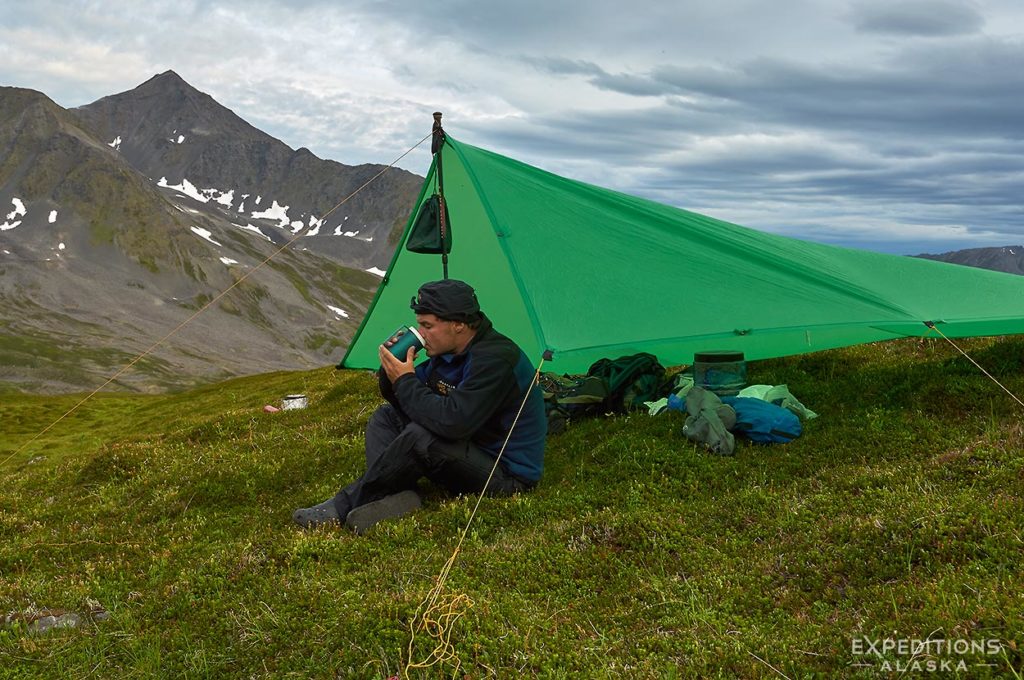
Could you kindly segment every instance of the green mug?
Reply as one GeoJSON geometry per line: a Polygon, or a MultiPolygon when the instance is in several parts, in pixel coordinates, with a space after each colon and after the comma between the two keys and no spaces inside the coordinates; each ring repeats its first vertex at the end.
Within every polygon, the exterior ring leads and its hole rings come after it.
{"type": "Polygon", "coordinates": [[[404,362],[406,359],[408,348],[413,347],[417,351],[423,348],[424,344],[423,338],[415,328],[410,326],[402,326],[392,334],[385,343],[385,346],[395,357],[404,362]],[[388,345],[389,342],[394,344],[388,345]]]}

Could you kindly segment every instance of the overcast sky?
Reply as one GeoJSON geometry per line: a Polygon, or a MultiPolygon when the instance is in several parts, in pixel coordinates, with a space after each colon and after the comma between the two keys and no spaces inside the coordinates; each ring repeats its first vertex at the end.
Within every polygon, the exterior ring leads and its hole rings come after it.
{"type": "MultiPolygon", "coordinates": [[[[523,0],[499,3],[482,0],[291,1],[249,0],[92,2],[0,0],[0,84],[38,89],[68,108],[132,88],[169,68],[259,128],[289,144],[344,163],[388,163],[430,131],[432,110],[443,110],[446,130],[455,138],[570,176],[770,232],[903,254],[1024,243],[1024,3],[1019,0],[877,0],[695,1],[523,0]]],[[[423,147],[399,165],[424,175],[430,155],[423,147]]]]}

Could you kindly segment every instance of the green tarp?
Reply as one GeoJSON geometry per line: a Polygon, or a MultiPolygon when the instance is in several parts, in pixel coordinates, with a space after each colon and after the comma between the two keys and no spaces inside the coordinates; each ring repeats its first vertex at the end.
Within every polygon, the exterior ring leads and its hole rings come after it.
{"type": "MultiPolygon", "coordinates": [[[[568,179],[449,138],[442,149],[443,178],[454,237],[448,275],[474,285],[482,306],[500,331],[513,338],[538,362],[545,348],[554,351],[553,372],[582,373],[597,359],[641,352],[653,353],[665,365],[691,364],[695,350],[742,350],[748,360],[789,355],[905,336],[939,336],[923,323],[932,320],[949,337],[1024,333],[1024,277],[912,258],[825,245],[760,232],[708,217],[568,179]]],[[[408,302],[421,283],[442,278],[441,256],[416,254],[404,249],[408,226],[381,286],[341,366],[352,368],[378,367],[377,347],[398,325],[415,322],[408,302]]],[[[421,203],[434,185],[436,158],[423,187],[421,203]]]]}

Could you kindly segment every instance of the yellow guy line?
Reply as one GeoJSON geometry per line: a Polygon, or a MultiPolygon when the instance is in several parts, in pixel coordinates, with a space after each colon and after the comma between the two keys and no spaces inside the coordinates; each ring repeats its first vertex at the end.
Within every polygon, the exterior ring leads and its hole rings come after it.
{"type": "MultiPolygon", "coordinates": [[[[495,461],[493,466],[453,552],[436,579],[435,585],[418,607],[416,612],[410,622],[410,640],[408,646],[408,662],[404,669],[404,674],[407,679],[411,668],[425,668],[454,658],[455,654],[450,638],[455,621],[462,616],[461,606],[472,607],[473,601],[466,595],[453,596],[446,604],[438,603],[445,585],[487,489],[509,440],[534,386],[538,384],[545,358],[542,358],[537,368],[532,382],[525,392],[524,398],[495,461]],[[427,629],[430,636],[437,639],[437,644],[424,662],[414,662],[412,658],[417,629],[427,629]],[[441,612],[435,618],[434,611],[441,612]]],[[[456,669],[462,664],[456,659],[456,669]]]]}

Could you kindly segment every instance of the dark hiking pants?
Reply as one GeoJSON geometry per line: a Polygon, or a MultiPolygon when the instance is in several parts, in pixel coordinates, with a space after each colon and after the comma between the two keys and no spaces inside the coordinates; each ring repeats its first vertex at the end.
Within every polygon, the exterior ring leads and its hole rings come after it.
{"type": "MultiPolygon", "coordinates": [[[[366,471],[359,479],[340,490],[333,499],[340,518],[345,518],[352,509],[394,493],[416,488],[418,479],[425,477],[450,492],[457,494],[481,492],[494,465],[494,457],[468,440],[449,440],[438,437],[419,425],[408,420],[389,403],[377,408],[368,422],[365,439],[366,471]]],[[[506,495],[530,489],[534,485],[509,473],[499,464],[487,488],[489,495],[506,495]]]]}

